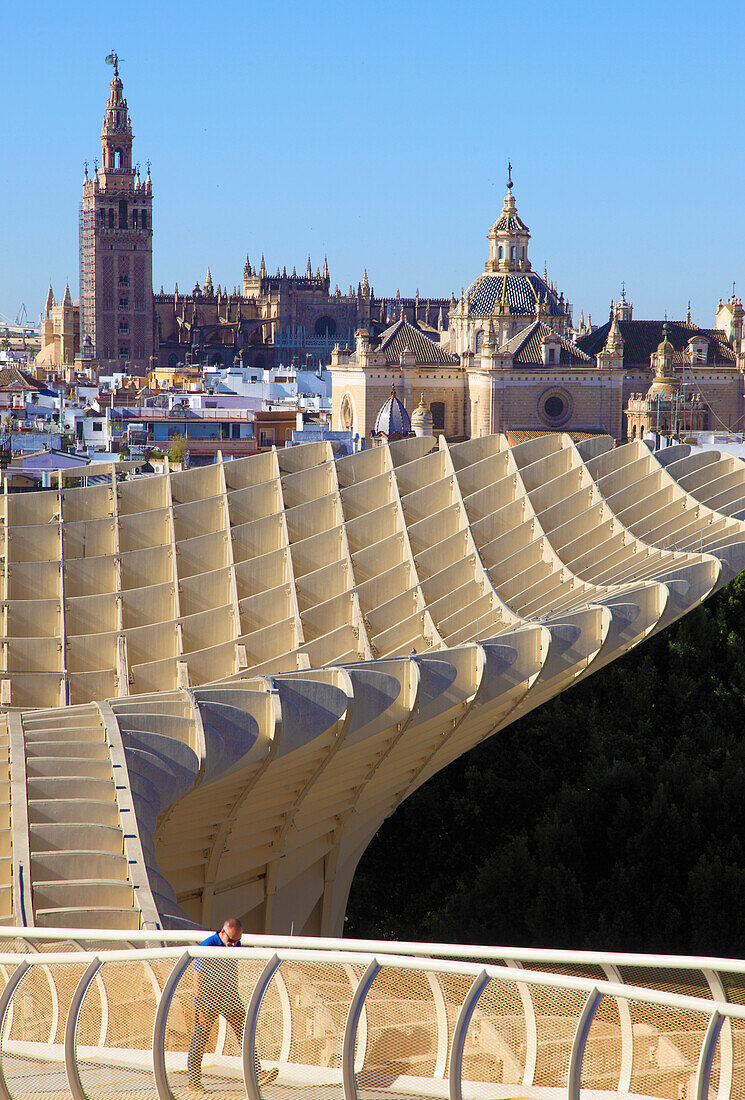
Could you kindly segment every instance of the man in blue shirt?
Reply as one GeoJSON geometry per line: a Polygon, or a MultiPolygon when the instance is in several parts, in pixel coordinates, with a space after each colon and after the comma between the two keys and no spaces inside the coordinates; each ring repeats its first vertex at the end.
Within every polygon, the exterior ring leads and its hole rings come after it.
{"type": "MultiPolygon", "coordinates": [[[[188,1088],[196,1092],[204,1092],[201,1081],[201,1065],[206,1046],[214,1024],[220,1015],[224,1016],[232,1028],[241,1046],[246,1010],[238,991],[236,959],[195,959],[193,968],[194,986],[195,1026],[188,1054],[188,1088]]],[[[233,948],[241,946],[242,924],[236,917],[226,921],[220,930],[203,940],[200,946],[233,948]]],[[[257,1055],[256,1062],[257,1077],[260,1086],[271,1083],[279,1075],[277,1070],[261,1070],[257,1055]]]]}

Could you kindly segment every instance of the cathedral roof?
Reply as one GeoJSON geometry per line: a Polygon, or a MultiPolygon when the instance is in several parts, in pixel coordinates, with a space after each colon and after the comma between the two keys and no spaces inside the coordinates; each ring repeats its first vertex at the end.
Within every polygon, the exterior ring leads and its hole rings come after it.
{"type": "Polygon", "coordinates": [[[484,273],[478,276],[468,289],[466,297],[470,314],[482,316],[490,314],[501,304],[509,305],[511,312],[519,316],[529,316],[535,313],[536,301],[545,299],[548,304],[548,311],[553,316],[563,315],[564,311],[556,294],[539,275],[533,272],[519,272],[514,273],[484,273]]]}
{"type": "Polygon", "coordinates": [[[543,322],[536,321],[512,338],[501,350],[513,355],[513,362],[528,365],[543,365],[543,344],[546,338],[553,338],[560,346],[558,365],[586,366],[593,363],[593,358],[569,340],[561,336],[543,322]]]}
{"type": "MultiPolygon", "coordinates": [[[[729,345],[723,330],[702,329],[688,322],[655,320],[619,320],[618,325],[623,338],[623,361],[625,365],[649,366],[651,355],[656,352],[664,337],[664,326],[667,322],[667,338],[673,346],[673,362],[683,362],[685,349],[691,337],[700,336],[708,341],[706,362],[710,365],[735,366],[737,361],[736,354],[729,345]]],[[[589,355],[594,355],[603,350],[611,324],[610,320],[593,332],[577,338],[577,346],[589,355]]]]}
{"type": "Polygon", "coordinates": [[[377,416],[373,431],[373,435],[384,435],[389,439],[393,436],[405,437],[411,433],[411,420],[405,407],[395,394],[395,389],[391,389],[391,395],[381,408],[377,416]]]}
{"type": "Polygon", "coordinates": [[[449,354],[442,346],[427,335],[418,327],[405,320],[401,319],[381,333],[376,350],[384,353],[388,363],[399,363],[402,353],[408,352],[413,354],[417,364],[440,364],[455,365],[458,361],[456,357],[449,354]]]}

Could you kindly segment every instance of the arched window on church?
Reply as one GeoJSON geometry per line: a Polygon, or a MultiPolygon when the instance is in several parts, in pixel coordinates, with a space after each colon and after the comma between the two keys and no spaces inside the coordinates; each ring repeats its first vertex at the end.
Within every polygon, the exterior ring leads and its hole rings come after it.
{"type": "Polygon", "coordinates": [[[478,354],[481,350],[483,342],[484,334],[483,330],[479,330],[476,334],[475,345],[475,350],[478,354]]]}
{"type": "Polygon", "coordinates": [[[148,228],[147,221],[147,212],[144,208],[141,213],[141,228],[144,230],[148,228]]]}
{"type": "Polygon", "coordinates": [[[500,245],[499,248],[498,257],[501,261],[504,257],[504,251],[503,246],[500,245]]]}
{"type": "Polygon", "coordinates": [[[516,246],[512,245],[511,248],[510,253],[510,257],[512,261],[515,261],[516,257],[516,246]]]}
{"type": "Polygon", "coordinates": [[[121,148],[117,148],[114,152],[114,169],[122,169],[122,152],[121,148]]]}
{"type": "Polygon", "coordinates": [[[445,425],[445,403],[441,401],[433,401],[430,405],[430,411],[432,415],[432,425],[434,430],[444,431],[445,425]]]}
{"type": "Polygon", "coordinates": [[[138,226],[138,210],[135,208],[133,208],[132,215],[132,228],[137,230],[138,226]]]}
{"type": "Polygon", "coordinates": [[[125,229],[128,227],[128,205],[126,200],[121,200],[119,203],[119,229],[125,229]]]}
{"type": "Polygon", "coordinates": [[[109,217],[108,221],[109,227],[113,229],[115,226],[115,217],[113,208],[109,208],[109,217]]]}
{"type": "Polygon", "coordinates": [[[635,440],[637,432],[636,424],[634,424],[632,428],[632,431],[631,438],[635,440]]]}

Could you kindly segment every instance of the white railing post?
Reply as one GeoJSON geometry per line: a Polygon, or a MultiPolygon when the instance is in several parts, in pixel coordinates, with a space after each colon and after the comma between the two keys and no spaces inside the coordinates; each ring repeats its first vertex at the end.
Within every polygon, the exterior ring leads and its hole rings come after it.
{"type": "Polygon", "coordinates": [[[154,1023],[152,1048],[153,1070],[159,1100],[176,1100],[168,1082],[165,1059],[165,1030],[169,1008],[178,983],[191,961],[190,951],[185,951],[176,962],[164,985],[158,1004],[154,1023]]]}
{"type": "MultiPolygon", "coordinates": [[[[533,1085],[537,1063],[538,1040],[535,1007],[529,985],[524,982],[518,982],[517,987],[523,1008],[525,1028],[525,1055],[522,1084],[527,1088],[533,1085]]],[[[509,966],[515,969],[525,969],[522,962],[505,957],[504,962],[509,966]]]]}
{"type": "MultiPolygon", "coordinates": [[[[629,1005],[627,1000],[618,998],[616,1003],[618,1012],[621,1038],[621,1055],[619,1072],[618,1087],[618,1092],[629,1092],[631,1087],[631,1080],[633,1071],[634,1043],[633,1027],[629,1005]]],[[[603,964],[602,968],[608,980],[620,985],[625,983],[619,968],[611,964],[603,964]]]]}
{"type": "Polygon", "coordinates": [[[64,1052],[65,1066],[70,1092],[74,1100],[88,1100],[80,1078],[76,1054],[76,1029],[84,997],[102,964],[101,958],[95,958],[89,964],[82,976],[73,994],[69,1007],[65,1023],[64,1038],[64,1052]]]}
{"type": "Polygon", "coordinates": [[[272,978],[280,965],[279,957],[275,952],[264,967],[254,987],[247,1009],[244,1025],[242,1045],[242,1060],[244,1084],[248,1100],[262,1100],[256,1073],[255,1057],[256,1053],[256,1032],[258,1016],[264,994],[272,978]]]}
{"type": "Polygon", "coordinates": [[[428,969],[426,976],[433,995],[437,1025],[437,1046],[436,1061],[433,1076],[440,1079],[444,1078],[447,1065],[447,1061],[449,1041],[449,1032],[447,1010],[441,987],[437,975],[428,969]]]}
{"type": "Polygon", "coordinates": [[[593,988],[590,992],[580,1015],[575,1033],[570,1057],[567,1080],[567,1100],[579,1100],[583,1060],[588,1036],[598,1005],[602,999],[603,995],[597,988],[593,988]]]}
{"type": "Polygon", "coordinates": [[[449,1100],[462,1100],[462,1064],[465,1041],[469,1025],[478,1000],[490,979],[489,974],[483,969],[473,982],[459,1012],[453,1033],[450,1055],[449,1078],[449,1100]]]}
{"type": "Polygon", "coordinates": [[[724,1020],[723,1015],[716,1008],[711,1015],[700,1054],[696,1074],[695,1083],[694,1100],[708,1100],[712,1064],[716,1046],[724,1020]]]}
{"type": "MultiPolygon", "coordinates": [[[[720,1061],[719,1065],[718,1100],[728,1100],[732,1089],[734,1054],[733,1046],[732,1023],[730,1019],[725,1018],[719,1037],[719,1045],[720,1061]]],[[[702,972],[709,985],[714,999],[718,1001],[726,1002],[730,1000],[725,982],[721,972],[705,968],[702,972]]]]}
{"type": "Polygon", "coordinates": [[[29,963],[22,959],[8,980],[0,995],[0,1100],[13,1100],[4,1077],[3,1064],[3,1048],[6,1017],[12,998],[18,985],[30,967],[29,963]]]}
{"type": "Polygon", "coordinates": [[[381,967],[377,959],[373,958],[368,965],[358,984],[351,1001],[345,1025],[342,1050],[342,1067],[344,1096],[345,1100],[358,1100],[356,1086],[354,1056],[358,1025],[366,997],[373,982],[381,967]]]}

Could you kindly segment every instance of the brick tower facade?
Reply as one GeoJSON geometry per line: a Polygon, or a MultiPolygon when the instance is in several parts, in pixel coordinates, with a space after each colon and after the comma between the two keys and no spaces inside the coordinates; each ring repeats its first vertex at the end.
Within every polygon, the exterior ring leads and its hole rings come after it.
{"type": "Polygon", "coordinates": [[[144,374],[149,369],[153,346],[152,247],[152,187],[149,167],[145,181],[141,181],[139,167],[132,164],[133,135],[116,54],[109,56],[114,68],[101,136],[102,152],[101,167],[96,163],[93,179],[89,178],[86,168],[80,212],[80,273],[81,347],[91,348],[103,372],[125,368],[130,374],[144,374]]]}

